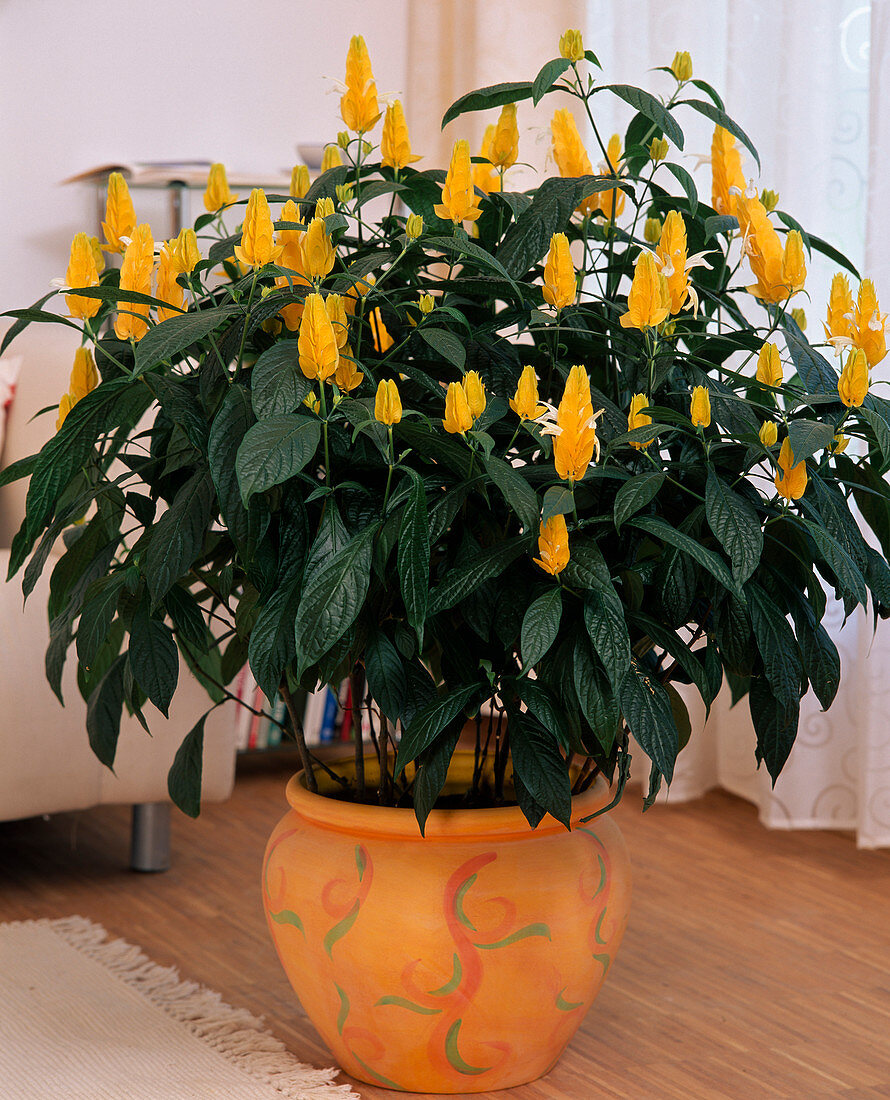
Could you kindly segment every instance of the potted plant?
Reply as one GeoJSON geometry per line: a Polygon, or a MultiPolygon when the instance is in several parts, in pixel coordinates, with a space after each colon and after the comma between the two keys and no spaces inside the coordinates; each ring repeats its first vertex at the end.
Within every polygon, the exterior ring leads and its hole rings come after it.
{"type": "MultiPolygon", "coordinates": [[[[479,158],[458,140],[448,170],[417,168],[400,103],[381,109],[363,40],[351,40],[342,110],[346,128],[314,183],[296,169],[290,196],[234,196],[216,165],[195,227],[156,250],[149,226],[138,224],[122,180],[110,184],[105,248],[123,253],[122,266],[101,269],[87,235],[74,239],[64,292],[67,317],[21,309],[4,342],[35,320],[75,324],[84,334],[53,440],[1,478],[30,477],[26,518],[12,548],[11,574],[23,567],[26,593],[60,537],[66,546],[53,571],[47,674],[54,687],[74,641],[92,748],[111,765],[123,706],[143,718],[147,701],[166,714],[183,658],[219,706],[246,661],[269,699],[283,697],[304,768],[287,789],[292,809],[273,833],[263,866],[263,896],[276,946],[315,1024],[347,1070],[365,1080],[417,1091],[469,1091],[515,1084],[546,1072],[579,1023],[614,955],[626,918],[630,876],[619,834],[603,813],[620,798],[631,767],[631,734],[647,759],[649,806],[693,730],[677,684],[693,685],[709,707],[725,682],[750,708],[759,759],[775,780],[794,745],[800,696],[810,687],[826,708],[838,690],[839,656],[822,624],[828,593],[883,615],[890,601],[889,403],[869,391],[869,371],[885,356],[884,321],[871,282],[746,180],[757,151],[683,53],[668,67],[676,89],[666,102],[639,88],[599,82],[597,59],[571,30],[535,79],[472,91],[449,108],[444,122],[471,111],[496,111],[479,158]],[[368,712],[373,750],[333,764],[306,747],[295,692],[349,680],[354,708],[368,712]],[[517,103],[561,96],[552,124],[558,174],[523,192],[509,189],[518,146],[517,103]],[[849,271],[834,278],[824,329],[811,344],[797,305],[813,249],[849,271]],[[676,160],[692,112],[714,122],[709,195],[676,160]],[[604,92],[635,110],[624,137],[600,135],[595,110],[604,92]],[[603,160],[595,172],[566,103],[586,117],[603,160]],[[854,501],[880,550],[865,540],[850,508],[854,501]]],[[[170,775],[170,797],[189,814],[199,810],[203,720],[185,736],[170,775]]]]}

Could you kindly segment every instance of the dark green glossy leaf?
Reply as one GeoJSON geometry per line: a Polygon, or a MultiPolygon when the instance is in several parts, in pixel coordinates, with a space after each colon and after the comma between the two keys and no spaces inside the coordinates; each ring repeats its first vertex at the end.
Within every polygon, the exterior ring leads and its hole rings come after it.
{"type": "Polygon", "coordinates": [[[461,340],[454,334],[444,329],[437,328],[424,325],[417,330],[418,335],[436,352],[463,372],[466,360],[466,350],[461,340]]]}
{"type": "Polygon", "coordinates": [[[657,494],[664,481],[664,475],[659,470],[634,476],[622,484],[616,495],[614,506],[615,527],[617,531],[624,522],[649,504],[657,494]]]}
{"type": "Polygon", "coordinates": [[[772,695],[786,710],[796,706],[800,697],[803,673],[800,651],[794,634],[785,616],[773,600],[760,585],[749,581],[745,589],[755,637],[772,695]]]}
{"type": "Polygon", "coordinates": [[[690,556],[707,570],[729,591],[739,593],[738,586],[725,564],[717,555],[703,547],[690,536],[672,527],[658,516],[632,518],[631,524],[666,543],[679,549],[690,556]]]}
{"type": "Polygon", "coordinates": [[[795,462],[803,461],[819,451],[828,447],[834,442],[835,430],[832,425],[807,419],[795,419],[788,422],[788,436],[795,462]]]}
{"type": "Polygon", "coordinates": [[[394,769],[396,775],[400,775],[406,766],[428,748],[443,730],[462,715],[471,702],[478,697],[480,690],[477,685],[470,685],[452,691],[446,695],[438,697],[419,708],[408,722],[400,742],[394,769]]]}
{"type": "Polygon", "coordinates": [[[763,550],[763,536],[759,516],[750,501],[730,488],[713,470],[709,468],[705,494],[705,508],[708,524],[730,558],[736,580],[740,584],[744,583],[752,574],[759,564],[763,550]]]}
{"type": "Polygon", "coordinates": [[[200,468],[177,493],[170,507],[152,528],[144,561],[144,572],[153,603],[157,604],[177,581],[186,574],[201,553],[212,513],[214,497],[213,486],[207,473],[200,468]]]}
{"type": "Polygon", "coordinates": [[[134,377],[138,377],[160,362],[170,360],[179,355],[192,345],[217,329],[241,308],[233,305],[222,305],[198,312],[172,317],[150,329],[137,344],[134,371],[134,377]]]}
{"type": "Polygon", "coordinates": [[[570,59],[560,57],[546,62],[537,75],[532,85],[532,97],[533,105],[537,105],[543,97],[554,85],[572,64],[570,59]]]}
{"type": "Polygon", "coordinates": [[[86,724],[90,746],[99,760],[109,768],[113,766],[120,729],[124,697],[124,669],[127,659],[126,655],[122,653],[114,662],[95,688],[88,702],[86,724]]]}
{"type": "Polygon", "coordinates": [[[723,110],[711,102],[698,100],[681,100],[675,106],[688,105],[713,122],[729,132],[740,141],[752,153],[759,170],[760,166],[759,154],[750,139],[734,120],[729,117],[723,110]]]}
{"type": "Polygon", "coordinates": [[[302,372],[299,365],[296,340],[281,340],[259,356],[251,371],[251,400],[254,412],[258,418],[268,418],[294,413],[300,406],[312,387],[312,383],[302,372]]]}
{"type": "Polygon", "coordinates": [[[624,84],[613,84],[611,85],[598,85],[593,91],[609,90],[646,117],[681,151],[684,147],[684,136],[681,128],[671,114],[656,97],[642,89],[624,84]]]}
{"type": "Polygon", "coordinates": [[[408,688],[405,666],[399,653],[395,646],[382,629],[370,632],[365,650],[365,666],[368,688],[374,700],[393,725],[402,720],[408,688]]]}
{"type": "Polygon", "coordinates": [[[452,568],[430,592],[427,614],[433,615],[452,607],[477,589],[485,580],[498,575],[531,546],[529,536],[522,535],[497,544],[492,548],[481,551],[462,564],[452,568]]]}
{"type": "Polygon", "coordinates": [[[133,617],[130,628],[129,661],[133,676],[150,701],[167,717],[170,704],[178,682],[179,666],[179,654],[170,628],[160,620],[149,616],[147,602],[144,602],[133,617]]]}
{"type": "Polygon", "coordinates": [[[253,425],[246,433],[237,451],[236,468],[243,503],[246,507],[253,495],[286,481],[304,468],[314,456],[320,442],[321,428],[318,420],[296,413],[267,418],[253,425]]]}
{"type": "Polygon", "coordinates": [[[202,780],[204,737],[205,713],[188,733],[178,748],[168,774],[168,792],[173,803],[183,812],[193,818],[199,817],[202,780]]]}
{"type": "Polygon", "coordinates": [[[539,507],[536,494],[518,468],[499,458],[491,455],[484,459],[484,467],[492,481],[503,495],[508,504],[517,515],[526,533],[537,533],[539,521],[539,507]]]}
{"type": "Polygon", "coordinates": [[[463,95],[450,106],[443,117],[441,126],[442,130],[449,123],[463,114],[485,110],[530,98],[534,92],[532,82],[507,82],[478,89],[463,95]]]}
{"type": "Polygon", "coordinates": [[[430,584],[430,557],[429,522],[426,495],[422,478],[416,472],[411,471],[409,495],[402,514],[397,549],[397,568],[408,621],[417,634],[418,644],[422,647],[430,584]]]}
{"type": "Polygon", "coordinates": [[[560,588],[555,585],[530,604],[523,619],[521,631],[521,651],[524,668],[529,670],[547,653],[557,636],[562,613],[562,596],[560,588]]]}
{"type": "Polygon", "coordinates": [[[456,727],[441,734],[420,756],[417,762],[413,792],[413,801],[416,818],[422,835],[424,835],[426,821],[438,798],[446,782],[448,767],[460,736],[460,728],[456,727]]]}
{"type": "Polygon", "coordinates": [[[660,683],[644,672],[635,657],[617,689],[623,717],[634,737],[667,781],[671,782],[676,756],[679,750],[679,736],[674,720],[669,697],[660,683]]]}
{"type": "Polygon", "coordinates": [[[560,751],[556,737],[534,715],[517,712],[510,713],[511,749],[514,771],[534,800],[568,829],[571,818],[571,787],[565,760],[560,751]]]}

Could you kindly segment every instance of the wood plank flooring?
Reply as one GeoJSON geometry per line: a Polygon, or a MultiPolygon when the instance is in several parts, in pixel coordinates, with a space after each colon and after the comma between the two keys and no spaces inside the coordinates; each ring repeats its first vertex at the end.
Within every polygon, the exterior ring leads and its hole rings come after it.
{"type": "MultiPolygon", "coordinates": [[[[544,1080],[506,1092],[478,1094],[484,1100],[718,1100],[888,1100],[890,1096],[890,851],[860,852],[846,833],[769,832],[759,825],[753,807],[721,792],[677,808],[658,806],[642,816],[633,790],[616,813],[635,862],[635,893],[629,928],[605,987],[561,1063],[544,1080]]],[[[137,875],[127,870],[129,810],[116,807],[0,825],[0,921],[81,914],[143,948],[153,959],[217,990],[230,1003],[257,1012],[300,1059],[320,1066],[333,1064],[283,977],[265,929],[257,880],[265,838],[284,809],[283,785],[291,763],[271,758],[244,763],[230,803],[207,807],[194,823],[174,812],[174,867],[164,875],[137,875]]],[[[353,1083],[363,1100],[383,1100],[397,1094],[353,1083]]]]}

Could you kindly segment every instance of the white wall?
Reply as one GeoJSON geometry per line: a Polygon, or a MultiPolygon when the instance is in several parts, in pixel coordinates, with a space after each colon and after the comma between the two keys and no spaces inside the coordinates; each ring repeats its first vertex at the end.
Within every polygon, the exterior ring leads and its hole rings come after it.
{"type": "MultiPolygon", "coordinates": [[[[95,189],[87,185],[58,186],[58,181],[88,167],[110,161],[197,158],[223,161],[232,171],[286,173],[297,161],[295,144],[330,142],[343,127],[331,78],[342,81],[350,35],[364,34],[380,91],[402,91],[406,84],[407,0],[256,0],[250,5],[231,0],[0,0],[0,311],[28,305],[48,291],[50,279],[65,274],[71,238],[79,229],[97,233],[95,189]]],[[[157,239],[168,233],[164,198],[134,192],[138,217],[151,222],[157,239]]]]}

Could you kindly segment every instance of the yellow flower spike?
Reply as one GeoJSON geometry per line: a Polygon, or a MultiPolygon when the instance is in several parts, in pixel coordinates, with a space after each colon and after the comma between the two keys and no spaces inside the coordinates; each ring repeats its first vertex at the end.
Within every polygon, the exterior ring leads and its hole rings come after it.
{"type": "Polygon", "coordinates": [[[340,358],[337,341],[331,322],[326,310],[323,296],[319,293],[313,293],[306,296],[298,337],[298,352],[300,369],[306,377],[323,383],[335,375],[340,358]]]}
{"type": "Polygon", "coordinates": [[[449,167],[441,194],[441,203],[435,205],[434,210],[438,217],[458,224],[466,220],[476,221],[482,213],[473,187],[469,145],[465,139],[459,139],[454,145],[449,167]]]}
{"type": "Polygon", "coordinates": [[[782,269],[782,275],[786,290],[786,294],[793,294],[803,289],[806,280],[807,272],[805,260],[804,248],[800,232],[793,229],[787,236],[783,252],[782,269]]]}
{"type": "Polygon", "coordinates": [[[654,217],[649,217],[645,219],[643,235],[647,243],[652,244],[658,244],[662,233],[663,225],[661,219],[654,217]]]}
{"type": "Polygon", "coordinates": [[[707,428],[711,422],[711,412],[709,392],[706,386],[696,386],[693,390],[690,405],[690,418],[694,427],[707,428]]]}
{"type": "MultiPolygon", "coordinates": [[[[278,233],[278,243],[283,247],[278,262],[280,266],[304,276],[302,250],[304,231],[299,229],[281,229],[278,233]]],[[[299,209],[294,200],[288,200],[282,208],[279,220],[283,222],[299,223],[302,221],[299,209]]],[[[283,285],[288,285],[285,278],[283,285]]]]}
{"type": "Polygon", "coordinates": [[[667,280],[658,270],[655,256],[647,251],[642,251],[636,261],[633,279],[628,298],[628,310],[619,318],[621,326],[625,328],[633,327],[641,330],[659,325],[670,313],[670,293],[667,280]]]}
{"type": "Polygon", "coordinates": [[[760,200],[766,211],[771,212],[776,209],[779,199],[779,193],[773,190],[765,189],[760,193],[760,200]]]}
{"type": "Polygon", "coordinates": [[[331,322],[339,349],[344,349],[348,339],[348,320],[344,300],[339,294],[330,294],[325,301],[325,308],[331,322]]]}
{"type": "Polygon", "coordinates": [[[756,378],[762,384],[773,387],[781,386],[783,381],[783,366],[778,348],[773,342],[767,342],[762,345],[758,355],[756,378]]]}
{"type": "Polygon", "coordinates": [[[794,457],[789,438],[786,437],[782,444],[777,462],[779,468],[774,479],[777,491],[787,502],[799,499],[803,496],[806,490],[808,479],[805,460],[798,463],[794,462],[794,457]]]}
{"type": "Polygon", "coordinates": [[[376,393],[374,415],[377,421],[388,426],[399,423],[402,417],[402,406],[396,381],[390,380],[380,380],[376,393]]]}
{"type": "Polygon", "coordinates": [[[122,237],[131,238],[136,225],[136,217],[128,186],[124,177],[120,172],[112,172],[108,179],[105,221],[101,224],[106,239],[105,252],[123,253],[125,246],[122,237]]]}
{"type": "Polygon", "coordinates": [[[660,272],[667,280],[671,314],[678,314],[689,298],[689,280],[687,270],[687,261],[688,257],[686,228],[681,214],[673,209],[666,216],[656,252],[660,265],[660,272]]]}
{"type": "MultiPolygon", "coordinates": [[[[643,411],[650,404],[648,396],[644,393],[637,393],[632,398],[628,416],[627,427],[629,431],[646,426],[652,423],[652,417],[643,411]]],[[[643,441],[631,441],[630,446],[638,450],[643,450],[653,442],[653,438],[643,441]]]]}
{"type": "MultiPolygon", "coordinates": [[[[574,117],[568,108],[559,108],[553,115],[551,123],[552,153],[561,177],[576,177],[594,174],[592,164],[581,140],[574,117]]],[[[584,198],[576,208],[577,212],[587,216],[597,208],[597,193],[584,198]]]]}
{"type": "Polygon", "coordinates": [[[371,328],[374,345],[378,354],[383,355],[394,345],[394,340],[386,327],[379,306],[370,313],[368,317],[371,328]]]}
{"type": "Polygon", "coordinates": [[[464,376],[461,383],[466,397],[470,413],[474,421],[479,418],[484,410],[487,402],[484,385],[477,371],[469,371],[464,376]]]}
{"type": "MultiPolygon", "coordinates": [[[[135,228],[130,243],[126,248],[120,272],[120,289],[151,295],[154,263],[154,243],[149,225],[141,224],[135,228]]],[[[128,312],[117,312],[113,330],[119,339],[124,340],[131,338],[137,341],[142,338],[148,328],[147,320],[149,312],[149,305],[122,301],[119,308],[128,312]]]]}
{"type": "Polygon", "coordinates": [[[311,184],[308,167],[304,165],[295,165],[292,170],[289,193],[292,199],[301,199],[305,196],[309,189],[311,184]]]}
{"type": "Polygon", "coordinates": [[[850,440],[849,438],[841,433],[836,433],[833,442],[830,447],[831,453],[837,455],[841,454],[846,450],[850,440]]]}
{"type": "Polygon", "coordinates": [[[364,374],[358,370],[354,360],[352,349],[348,343],[342,349],[334,379],[338,389],[343,393],[349,393],[358,387],[363,380],[364,374]]]}
{"type": "Polygon", "coordinates": [[[832,279],[826,319],[823,323],[826,341],[834,343],[837,354],[843,342],[851,338],[853,327],[854,301],[847,277],[838,271],[832,279]]]}
{"type": "Polygon", "coordinates": [[[856,307],[853,315],[852,338],[854,345],[864,351],[869,367],[873,367],[883,359],[887,353],[885,330],[886,326],[886,314],[881,313],[873,282],[868,278],[864,278],[860,285],[856,307]]]}
{"type": "Polygon", "coordinates": [[[571,256],[568,239],[564,233],[552,234],[547,260],[545,264],[543,294],[544,300],[559,312],[564,308],[574,302],[577,289],[576,275],[571,256]]]}
{"type": "Polygon", "coordinates": [[[329,196],[317,199],[314,212],[314,217],[319,218],[324,218],[335,214],[335,207],[333,199],[329,196]]]}
{"type": "Polygon", "coordinates": [[[208,182],[204,194],[203,199],[206,210],[211,213],[215,213],[224,207],[238,201],[239,195],[231,191],[228,184],[225,167],[220,163],[214,163],[209,170],[208,182]]]}
{"type": "Polygon", "coordinates": [[[741,157],[735,138],[726,130],[718,125],[715,129],[711,147],[712,187],[712,207],[721,215],[735,215],[739,196],[745,191],[746,183],[743,170],[741,157]]]}
{"type": "Polygon", "coordinates": [[[583,366],[577,365],[571,368],[556,415],[556,426],[546,428],[545,433],[554,435],[553,456],[557,475],[564,480],[575,481],[581,480],[594,456],[599,454],[599,444],[596,434],[596,420],[602,413],[594,414],[592,408],[589,377],[583,366]]]}
{"type": "Polygon", "coordinates": [[[306,277],[313,281],[323,279],[333,268],[335,261],[335,251],[325,226],[324,218],[317,216],[311,220],[302,240],[302,257],[303,271],[306,277]]]}
{"type": "Polygon", "coordinates": [[[372,128],[380,116],[377,97],[377,92],[367,48],[363,36],[352,36],[346,60],[345,93],[340,100],[341,116],[348,129],[354,132],[362,133],[372,128]]]}
{"type": "Polygon", "coordinates": [[[71,409],[75,403],[70,394],[66,393],[62,397],[59,404],[56,425],[56,432],[60,430],[71,409]]]}
{"type": "Polygon", "coordinates": [[[454,382],[448,384],[445,399],[445,416],[443,420],[443,425],[446,431],[452,434],[463,434],[472,427],[473,419],[464,389],[460,383],[454,382]]]}
{"type": "Polygon", "coordinates": [[[546,405],[540,403],[537,378],[533,366],[529,364],[524,366],[513,398],[509,400],[509,407],[523,420],[538,420],[547,410],[546,405]]]}
{"type": "Polygon", "coordinates": [[[273,219],[265,193],[262,189],[256,188],[251,191],[242,228],[241,244],[234,246],[234,254],[238,262],[247,266],[256,268],[279,259],[283,250],[281,245],[275,243],[273,219]]]}
{"type": "Polygon", "coordinates": [[[476,163],[472,165],[472,177],[474,186],[486,194],[501,191],[501,180],[492,163],[494,139],[496,127],[493,122],[486,127],[479,156],[484,159],[484,163],[476,163]]]}
{"type": "Polygon", "coordinates": [[[69,395],[73,404],[80,400],[97,387],[101,381],[91,351],[86,347],[79,347],[76,351],[69,382],[69,395]]]}
{"type": "MultiPolygon", "coordinates": [[[[611,220],[617,218],[622,214],[625,204],[626,196],[622,190],[616,188],[610,190],[598,192],[596,206],[605,220],[611,220]]],[[[622,156],[622,148],[620,135],[616,133],[610,139],[606,150],[608,160],[600,163],[600,174],[620,176],[620,163],[622,156]]]]}
{"type": "Polygon", "coordinates": [[[409,215],[406,220],[405,229],[406,235],[409,240],[416,240],[422,235],[424,227],[424,222],[423,215],[414,213],[409,215]]]}
{"type": "Polygon", "coordinates": [[[335,144],[326,145],[323,155],[320,170],[322,174],[343,164],[343,159],[339,147],[335,144]]]}
{"type": "Polygon", "coordinates": [[[669,144],[666,138],[653,138],[649,145],[648,149],[650,160],[654,163],[658,163],[662,161],[667,157],[669,150],[669,144]]]}
{"type": "Polygon", "coordinates": [[[157,284],[156,297],[168,304],[170,308],[158,307],[158,320],[162,322],[184,312],[185,294],[183,287],[177,281],[180,272],[175,260],[174,252],[166,245],[161,249],[157,275],[157,284]]]}
{"type": "Polygon", "coordinates": [[[397,171],[422,158],[412,154],[409,133],[401,101],[396,99],[387,109],[384,119],[380,148],[382,166],[388,166],[397,171]]]}
{"type": "Polygon", "coordinates": [[[88,238],[95,263],[97,272],[100,274],[105,269],[106,265],[105,257],[102,248],[101,244],[97,236],[90,236],[88,238]]]}
{"type": "Polygon", "coordinates": [[[759,432],[759,437],[762,445],[768,449],[773,447],[777,441],[778,435],[778,429],[776,423],[772,421],[765,421],[762,425],[759,432]]]}
{"type": "Polygon", "coordinates": [[[838,382],[838,393],[843,403],[849,408],[860,407],[868,393],[869,387],[869,373],[868,362],[864,350],[860,348],[854,348],[849,355],[838,382]]]}
{"type": "Polygon", "coordinates": [[[567,29],[560,38],[559,43],[559,51],[561,57],[576,63],[584,59],[584,49],[581,31],[577,29],[567,29]]]}
{"type": "MultiPolygon", "coordinates": [[[[76,234],[72,242],[69,261],[65,276],[66,285],[73,288],[84,288],[98,285],[99,279],[92,247],[86,233],[81,232],[76,234]]],[[[101,300],[78,295],[66,294],[65,298],[69,315],[83,319],[93,318],[101,306],[101,300]]]]}
{"type": "Polygon", "coordinates": [[[679,83],[684,83],[690,80],[693,74],[693,67],[691,57],[689,51],[677,51],[670,66],[671,71],[679,83]]]}
{"type": "Polygon", "coordinates": [[[167,243],[166,249],[170,251],[173,264],[179,274],[190,274],[202,258],[197,242],[197,238],[194,229],[189,227],[183,227],[175,239],[167,243]]]}
{"type": "Polygon", "coordinates": [[[556,514],[540,524],[538,543],[539,558],[533,559],[541,568],[555,577],[566,567],[570,559],[570,555],[567,526],[564,515],[556,514]]]}
{"type": "Polygon", "coordinates": [[[435,307],[435,300],[431,293],[426,293],[421,295],[418,302],[418,306],[422,314],[426,315],[433,311],[435,307]]]}
{"type": "Polygon", "coordinates": [[[519,136],[516,118],[516,103],[509,103],[503,106],[494,131],[491,147],[490,161],[496,168],[504,170],[510,168],[517,161],[519,136]]]}

